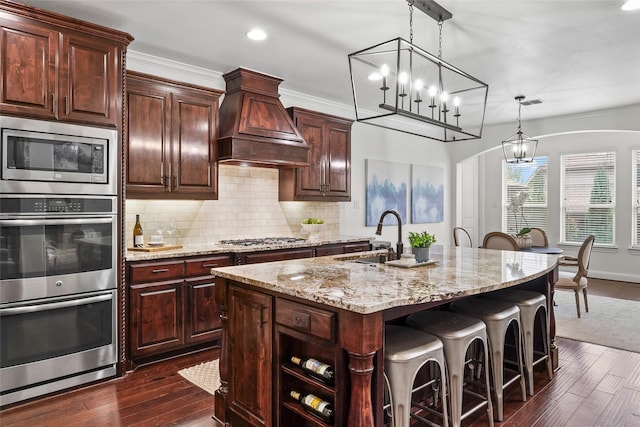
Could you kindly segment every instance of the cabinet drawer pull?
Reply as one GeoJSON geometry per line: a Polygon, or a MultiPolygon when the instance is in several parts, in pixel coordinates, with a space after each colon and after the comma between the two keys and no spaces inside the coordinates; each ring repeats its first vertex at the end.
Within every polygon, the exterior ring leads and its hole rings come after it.
{"type": "Polygon", "coordinates": [[[210,264],[202,264],[202,267],[206,268],[210,268],[217,267],[218,265],[217,263],[214,263],[210,264]]]}
{"type": "Polygon", "coordinates": [[[265,324],[268,323],[268,317],[266,320],[264,314],[266,309],[270,308],[269,307],[265,305],[262,305],[261,308],[261,324],[265,324]]]}
{"type": "Polygon", "coordinates": [[[70,114],[70,109],[68,96],[65,95],[64,97],[65,107],[65,114],[68,115],[70,114]]]}
{"type": "Polygon", "coordinates": [[[152,270],[152,273],[162,273],[170,271],[168,268],[164,268],[162,269],[156,269],[152,270]]]}

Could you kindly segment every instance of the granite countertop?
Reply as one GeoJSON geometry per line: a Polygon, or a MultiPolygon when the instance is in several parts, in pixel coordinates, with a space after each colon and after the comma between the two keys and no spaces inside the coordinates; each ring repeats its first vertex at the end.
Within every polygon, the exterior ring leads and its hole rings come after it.
{"type": "Polygon", "coordinates": [[[249,246],[233,245],[225,245],[217,243],[184,245],[181,249],[156,251],[155,252],[135,251],[127,250],[125,254],[125,261],[139,261],[160,259],[175,258],[189,256],[202,256],[229,253],[237,253],[252,252],[270,250],[295,248],[354,242],[369,240],[371,241],[376,240],[372,237],[354,236],[336,236],[309,240],[279,244],[249,246]]]}
{"type": "Polygon", "coordinates": [[[383,251],[322,257],[218,268],[212,269],[212,274],[271,291],[363,314],[372,313],[399,306],[441,301],[487,292],[523,283],[546,274],[556,266],[558,256],[533,253],[472,248],[448,247],[433,245],[431,249],[431,259],[436,260],[437,264],[410,268],[395,267],[383,264],[367,264],[352,262],[358,257],[379,253],[383,251]]]}

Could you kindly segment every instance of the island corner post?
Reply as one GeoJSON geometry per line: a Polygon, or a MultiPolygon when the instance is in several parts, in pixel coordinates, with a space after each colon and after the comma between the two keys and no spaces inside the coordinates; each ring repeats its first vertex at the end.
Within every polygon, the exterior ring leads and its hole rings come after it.
{"type": "Polygon", "coordinates": [[[348,353],[348,368],[351,384],[347,426],[375,427],[375,419],[382,419],[383,393],[377,392],[382,388],[376,385],[382,383],[383,359],[384,323],[382,312],[367,314],[362,314],[342,310],[339,315],[340,346],[348,353]]]}

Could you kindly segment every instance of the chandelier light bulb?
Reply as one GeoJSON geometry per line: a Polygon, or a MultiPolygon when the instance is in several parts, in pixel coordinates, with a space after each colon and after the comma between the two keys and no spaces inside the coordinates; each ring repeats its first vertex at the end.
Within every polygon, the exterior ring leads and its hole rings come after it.
{"type": "Polygon", "coordinates": [[[419,115],[420,112],[420,103],[422,102],[422,98],[421,94],[424,87],[424,83],[421,79],[417,79],[414,84],[415,90],[416,90],[414,103],[415,102],[417,106],[417,111],[419,115]]]}
{"type": "Polygon", "coordinates": [[[398,81],[400,84],[400,91],[399,96],[403,97],[406,96],[405,86],[409,79],[408,74],[405,72],[400,72],[398,76],[398,81]]]}
{"type": "Polygon", "coordinates": [[[387,77],[389,73],[389,67],[385,64],[383,64],[380,69],[380,73],[383,77],[387,77]]]}
{"type": "Polygon", "coordinates": [[[441,102],[446,103],[448,101],[449,95],[446,91],[443,91],[440,96],[440,98],[441,102]]]}
{"type": "Polygon", "coordinates": [[[456,121],[458,121],[458,119],[460,116],[460,112],[459,108],[461,101],[459,97],[457,96],[456,95],[453,99],[454,111],[454,117],[456,117],[456,121]]]}
{"type": "Polygon", "coordinates": [[[432,84],[429,88],[429,95],[430,97],[434,97],[436,96],[438,91],[436,87],[433,85],[432,84]]]}

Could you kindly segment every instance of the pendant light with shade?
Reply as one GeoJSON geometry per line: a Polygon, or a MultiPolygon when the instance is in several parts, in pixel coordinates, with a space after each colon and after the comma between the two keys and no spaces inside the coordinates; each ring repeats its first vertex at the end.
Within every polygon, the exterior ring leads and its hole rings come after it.
{"type": "Polygon", "coordinates": [[[505,140],[502,141],[502,146],[505,159],[507,163],[528,163],[533,161],[537,147],[538,140],[532,138],[522,132],[521,121],[521,112],[522,102],[526,97],[523,95],[519,95],[514,98],[518,103],[518,128],[516,133],[505,140]]]}

